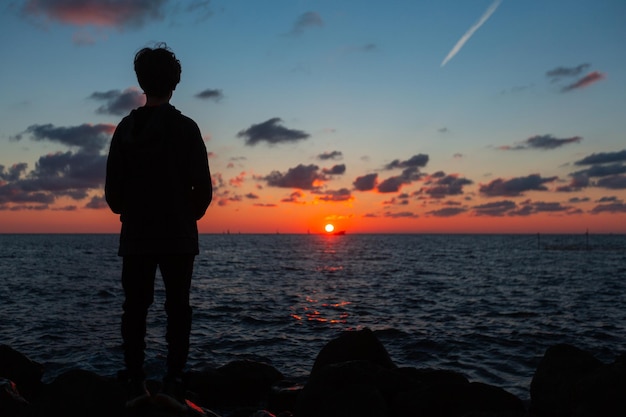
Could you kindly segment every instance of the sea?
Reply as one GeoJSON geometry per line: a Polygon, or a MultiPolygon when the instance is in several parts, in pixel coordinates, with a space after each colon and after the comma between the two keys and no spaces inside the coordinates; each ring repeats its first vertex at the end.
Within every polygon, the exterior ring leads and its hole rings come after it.
{"type": "MultiPolygon", "coordinates": [[[[469,235],[373,234],[322,235],[318,234],[209,234],[200,236],[200,253],[196,260],[191,296],[194,314],[188,369],[214,368],[241,358],[269,363],[293,381],[306,381],[319,350],[344,331],[371,328],[398,366],[454,370],[471,379],[501,387],[527,401],[530,396],[530,384],[536,367],[548,347],[565,342],[592,353],[599,359],[609,363],[626,350],[626,235],[469,235]]],[[[0,234],[0,343],[10,346],[45,366],[44,382],[49,382],[65,371],[76,367],[112,377],[123,368],[120,329],[123,294],[120,283],[121,259],[117,256],[118,236],[113,234],[0,234]]],[[[155,299],[148,317],[146,369],[150,377],[161,378],[166,354],[163,283],[157,272],[155,299]]]]}

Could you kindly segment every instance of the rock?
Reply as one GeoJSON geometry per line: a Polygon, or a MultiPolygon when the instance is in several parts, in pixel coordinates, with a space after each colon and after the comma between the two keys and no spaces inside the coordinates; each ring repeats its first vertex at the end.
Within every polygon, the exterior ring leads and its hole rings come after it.
{"type": "Polygon", "coordinates": [[[258,362],[243,360],[245,361],[235,361],[216,369],[212,370],[190,372],[184,375],[188,390],[195,392],[201,405],[210,407],[238,405],[255,406],[267,401],[272,384],[285,378],[280,372],[270,365],[258,362]]]}
{"type": "Polygon", "coordinates": [[[366,360],[377,364],[384,368],[391,369],[396,368],[387,351],[379,340],[370,329],[367,328],[360,331],[350,331],[344,332],[337,338],[332,340],[324,346],[317,356],[312,369],[311,374],[315,373],[325,366],[336,363],[366,360]]]}
{"type": "Polygon", "coordinates": [[[428,386],[442,384],[466,384],[470,382],[465,376],[455,371],[434,369],[420,369],[408,367],[404,367],[397,370],[408,379],[407,386],[417,388],[422,388],[428,386]]]}
{"type": "Polygon", "coordinates": [[[272,385],[268,401],[267,408],[279,416],[280,416],[287,412],[292,412],[296,407],[297,400],[303,389],[303,385],[284,380],[272,385]]]}
{"type": "Polygon", "coordinates": [[[573,416],[578,417],[598,416],[607,417],[621,417],[626,416],[626,354],[624,354],[613,363],[602,365],[580,379],[575,385],[574,389],[573,416]]]}
{"type": "Polygon", "coordinates": [[[538,416],[548,416],[552,417],[571,416],[577,400],[575,386],[577,382],[600,368],[604,364],[589,353],[567,344],[560,344],[548,348],[538,366],[531,382],[530,392],[531,396],[531,411],[538,416]]]}
{"type": "Polygon", "coordinates": [[[12,381],[16,384],[17,388],[22,396],[29,401],[33,399],[39,392],[42,386],[41,378],[44,370],[42,365],[29,359],[29,358],[6,345],[0,345],[0,376],[12,381]]]}
{"type": "Polygon", "coordinates": [[[99,376],[92,372],[81,370],[72,370],[64,373],[43,389],[42,394],[38,400],[29,407],[29,416],[48,416],[81,417],[85,416],[96,417],[123,416],[125,412],[124,404],[126,399],[126,385],[112,379],[99,376]]]}
{"type": "Polygon", "coordinates": [[[302,417],[367,416],[376,417],[385,417],[390,415],[388,404],[390,398],[403,384],[406,380],[397,370],[387,369],[376,363],[362,360],[330,364],[320,369],[311,375],[297,400],[295,416],[302,417]]]}
{"type": "Polygon", "coordinates": [[[5,416],[12,416],[17,415],[29,404],[20,394],[15,383],[14,382],[4,378],[0,378],[0,415],[5,416]]]}
{"type": "Polygon", "coordinates": [[[410,417],[414,416],[427,417],[457,417],[473,415],[523,416],[526,412],[524,405],[519,398],[501,388],[478,382],[466,383],[436,383],[426,387],[400,393],[394,398],[393,405],[394,416],[401,417],[410,417]]]}
{"type": "Polygon", "coordinates": [[[310,378],[298,399],[295,414],[299,417],[369,416],[376,417],[392,416],[397,417],[429,416],[438,417],[458,417],[473,413],[490,413],[515,416],[525,415],[526,410],[520,399],[500,388],[480,383],[470,383],[465,376],[453,371],[409,368],[397,368],[382,345],[371,331],[367,329],[359,332],[346,332],[326,345],[316,359],[310,378]]]}

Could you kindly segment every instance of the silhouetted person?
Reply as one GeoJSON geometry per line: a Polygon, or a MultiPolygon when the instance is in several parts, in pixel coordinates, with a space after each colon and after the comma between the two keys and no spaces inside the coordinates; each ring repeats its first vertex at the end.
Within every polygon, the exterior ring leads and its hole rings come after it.
{"type": "Polygon", "coordinates": [[[138,81],[146,96],[146,106],[135,109],[119,123],[112,138],[107,164],[105,191],[106,200],[113,212],[119,214],[122,225],[118,254],[123,257],[122,284],[125,296],[121,329],[126,370],[129,382],[129,400],[126,406],[133,406],[149,399],[145,384],[145,374],[143,369],[147,312],[153,301],[155,274],[159,266],[166,292],[165,310],[167,314],[167,372],[164,378],[161,399],[184,401],[181,377],[188,355],[192,313],[189,300],[194,258],[199,252],[197,222],[204,214],[212,199],[212,187],[206,149],[199,128],[193,120],[183,115],[168,103],[180,79],[181,67],[173,52],[164,43],[152,48],[144,48],[135,55],[134,66],[138,81]]]}

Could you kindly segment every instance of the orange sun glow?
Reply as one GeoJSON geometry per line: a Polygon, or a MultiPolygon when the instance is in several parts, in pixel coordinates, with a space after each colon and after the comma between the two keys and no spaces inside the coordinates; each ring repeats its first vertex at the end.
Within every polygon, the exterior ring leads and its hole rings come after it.
{"type": "Polygon", "coordinates": [[[326,224],[324,228],[326,232],[330,233],[334,231],[334,226],[331,224],[326,224]]]}

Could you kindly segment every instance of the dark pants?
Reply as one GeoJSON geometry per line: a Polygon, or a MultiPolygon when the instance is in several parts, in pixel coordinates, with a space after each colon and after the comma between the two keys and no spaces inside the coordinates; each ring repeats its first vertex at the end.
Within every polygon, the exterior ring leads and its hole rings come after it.
{"type": "Polygon", "coordinates": [[[167,314],[167,326],[166,339],[168,347],[167,368],[168,375],[179,375],[185,366],[189,350],[189,340],[192,312],[189,303],[190,286],[193,269],[194,255],[128,255],[123,257],[122,284],[125,295],[121,328],[126,369],[130,378],[146,378],[143,370],[147,313],[154,299],[154,284],[157,265],[162,275],[166,292],[165,310],[167,314]]]}

